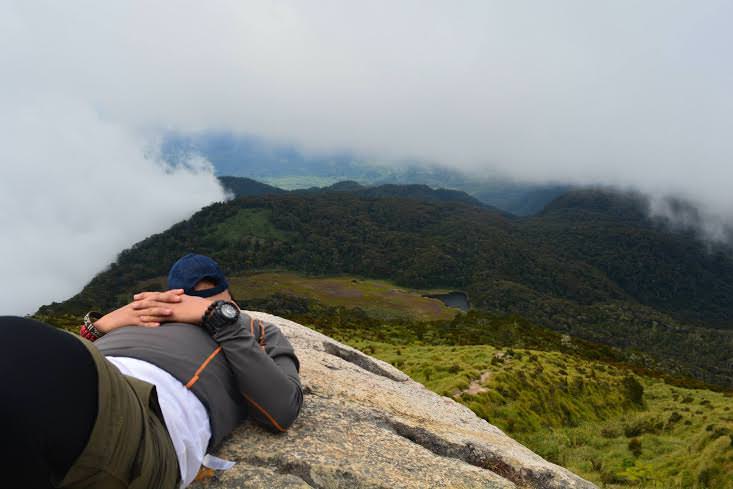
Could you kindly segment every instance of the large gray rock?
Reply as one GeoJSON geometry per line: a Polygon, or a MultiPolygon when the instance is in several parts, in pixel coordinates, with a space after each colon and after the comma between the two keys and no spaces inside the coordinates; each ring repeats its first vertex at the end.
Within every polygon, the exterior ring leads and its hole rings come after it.
{"type": "Polygon", "coordinates": [[[286,433],[274,434],[249,421],[241,425],[224,445],[217,455],[237,462],[234,468],[195,484],[194,488],[347,488],[351,489],[402,488],[594,488],[594,485],[563,468],[546,461],[452,399],[433,393],[392,366],[301,325],[275,316],[251,311],[255,317],[277,324],[291,341],[301,362],[300,373],[305,395],[303,407],[298,418],[286,433]]]}

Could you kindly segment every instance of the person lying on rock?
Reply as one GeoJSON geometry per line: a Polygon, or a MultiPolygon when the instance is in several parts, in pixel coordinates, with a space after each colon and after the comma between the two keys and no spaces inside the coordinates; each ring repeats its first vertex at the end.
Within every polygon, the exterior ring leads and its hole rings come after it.
{"type": "Polygon", "coordinates": [[[37,321],[16,317],[0,317],[0,367],[4,382],[0,414],[4,426],[0,467],[0,487],[93,489],[170,489],[187,487],[207,464],[216,468],[225,462],[210,455],[244,418],[250,417],[274,432],[285,432],[301,411],[303,396],[299,375],[300,364],[292,346],[276,325],[258,321],[239,309],[229,292],[227,280],[214,260],[202,255],[188,254],[176,262],[169,272],[167,292],[139,292],[131,303],[105,315],[88,313],[80,337],[37,321]]]}

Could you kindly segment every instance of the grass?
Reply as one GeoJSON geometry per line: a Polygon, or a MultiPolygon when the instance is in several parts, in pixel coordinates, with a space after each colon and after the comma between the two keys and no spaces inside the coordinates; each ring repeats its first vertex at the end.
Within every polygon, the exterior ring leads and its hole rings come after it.
{"type": "Polygon", "coordinates": [[[454,346],[425,346],[397,345],[356,339],[351,344],[367,353],[391,363],[435,392],[452,397],[542,456],[594,482],[603,488],[708,489],[733,489],[733,398],[728,394],[674,387],[656,379],[633,376],[626,370],[560,353],[495,347],[488,345],[454,346]],[[643,396],[638,397],[638,387],[643,387],[643,396]]]}
{"type": "Polygon", "coordinates": [[[383,319],[404,318],[423,320],[450,320],[457,314],[458,310],[445,306],[440,300],[423,297],[422,294],[446,292],[437,290],[421,291],[402,288],[386,281],[358,279],[350,276],[332,277],[309,277],[289,272],[263,272],[230,278],[230,286],[236,298],[249,299],[270,297],[277,292],[316,300],[328,306],[339,306],[364,309],[370,316],[383,319]]]}
{"type": "Polygon", "coordinates": [[[271,210],[267,209],[255,209],[243,208],[231,217],[218,224],[212,233],[212,237],[222,242],[238,244],[245,236],[247,239],[256,238],[264,240],[277,240],[284,241],[289,238],[288,234],[276,228],[271,222],[271,210]]]}
{"type": "MultiPolygon", "coordinates": [[[[440,300],[423,297],[423,294],[436,294],[449,292],[444,290],[418,290],[402,288],[386,281],[361,279],[350,276],[328,277],[309,277],[294,272],[272,271],[260,271],[243,275],[228,277],[230,288],[235,298],[241,303],[245,303],[249,299],[260,299],[270,297],[276,294],[286,294],[315,300],[327,306],[354,308],[360,308],[372,317],[386,320],[391,319],[405,319],[421,321],[451,320],[459,313],[458,309],[445,306],[440,300]]],[[[150,290],[164,290],[167,277],[157,277],[140,282],[134,289],[139,291],[150,290]]],[[[51,318],[58,325],[64,324],[61,317],[51,318]]]]}

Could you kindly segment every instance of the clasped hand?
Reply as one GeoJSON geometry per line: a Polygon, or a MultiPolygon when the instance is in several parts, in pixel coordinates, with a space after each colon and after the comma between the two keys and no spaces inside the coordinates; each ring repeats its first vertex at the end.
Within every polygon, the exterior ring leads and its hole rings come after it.
{"type": "Polygon", "coordinates": [[[203,315],[210,304],[210,300],[201,297],[185,295],[183,289],[174,289],[163,292],[142,292],[134,295],[132,302],[104,316],[94,323],[97,328],[104,333],[123,326],[134,325],[146,327],[156,327],[165,322],[178,322],[194,324],[200,324],[203,315]]]}

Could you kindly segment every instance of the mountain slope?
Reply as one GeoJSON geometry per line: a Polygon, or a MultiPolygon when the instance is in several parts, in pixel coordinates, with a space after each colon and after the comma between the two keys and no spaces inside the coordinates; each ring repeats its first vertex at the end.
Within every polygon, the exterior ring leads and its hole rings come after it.
{"type": "Polygon", "coordinates": [[[453,398],[544,457],[608,489],[631,487],[733,489],[733,417],[731,413],[733,392],[711,392],[683,378],[672,378],[625,363],[618,351],[539,328],[515,317],[499,317],[475,311],[458,316],[451,321],[382,321],[369,317],[357,309],[329,308],[309,301],[305,304],[293,298],[274,297],[267,301],[258,300],[249,306],[285,315],[396,366],[435,392],[453,398]]]}
{"type": "Polygon", "coordinates": [[[390,363],[438,394],[449,396],[552,462],[564,466],[607,489],[627,487],[664,487],[733,489],[733,462],[731,392],[718,393],[696,387],[686,379],[675,379],[623,363],[618,351],[548,331],[513,317],[499,317],[473,311],[449,321],[382,320],[370,317],[358,309],[335,308],[293,297],[277,297],[249,302],[242,294],[248,307],[283,315],[357,348],[363,352],[390,363]]]}
{"type": "Polygon", "coordinates": [[[733,297],[733,253],[730,248],[712,245],[696,239],[693,232],[672,232],[660,222],[648,218],[648,204],[641,196],[592,190],[576,190],[563,195],[548,205],[539,216],[526,220],[523,227],[531,243],[551,254],[571,258],[582,257],[583,261],[599,270],[638,302],[668,313],[678,320],[711,326],[725,327],[731,325],[733,297]]]}
{"type": "Polygon", "coordinates": [[[122,252],[115,264],[92,280],[82,293],[64,304],[41,309],[40,313],[82,312],[92,307],[109,308],[127,302],[132,287],[142,280],[164,276],[170,263],[191,249],[214,256],[232,275],[250,269],[278,267],[313,274],[352,274],[387,279],[416,288],[450,288],[467,290],[474,306],[506,313],[517,313],[552,328],[586,338],[657,355],[669,369],[679,369],[707,381],[733,385],[733,362],[729,362],[733,333],[696,327],[700,324],[729,328],[733,302],[717,292],[733,284],[733,260],[725,253],[710,254],[691,236],[667,231],[633,208],[607,205],[616,198],[599,193],[580,206],[552,205],[540,217],[511,219],[494,210],[463,203],[427,202],[410,199],[368,197],[349,192],[318,192],[249,197],[207,207],[189,219],[122,252]],[[716,268],[718,275],[698,272],[716,268]],[[685,259],[666,259],[682,253],[685,259]],[[679,278],[670,284],[669,277],[679,278]]]}
{"type": "Polygon", "coordinates": [[[298,487],[344,487],[370,489],[377,487],[479,487],[497,489],[593,489],[594,485],[563,468],[546,461],[515,441],[459,403],[431,392],[394,367],[297,323],[263,313],[253,313],[255,318],[273,322],[282,329],[292,343],[300,360],[304,394],[303,410],[285,436],[275,436],[250,422],[243,424],[224,445],[219,455],[239,463],[219,480],[208,481],[196,487],[232,489],[247,484],[259,487],[287,488],[298,487]]]}

